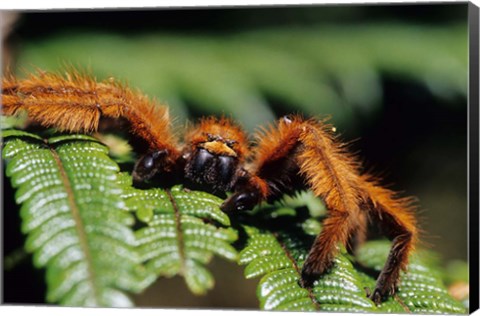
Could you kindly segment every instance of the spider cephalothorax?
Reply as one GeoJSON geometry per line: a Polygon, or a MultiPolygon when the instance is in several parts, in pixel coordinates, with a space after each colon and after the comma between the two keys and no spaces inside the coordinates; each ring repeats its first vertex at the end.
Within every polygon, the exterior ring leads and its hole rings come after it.
{"type": "Polygon", "coordinates": [[[322,230],[315,240],[302,269],[301,285],[311,287],[314,280],[330,268],[337,251],[337,245],[362,242],[365,238],[368,220],[378,224],[393,243],[386,263],[370,296],[376,303],[395,292],[401,270],[406,270],[409,255],[412,251],[417,238],[417,227],[410,198],[401,198],[394,192],[381,186],[375,178],[362,172],[360,163],[337,138],[331,126],[318,119],[305,119],[300,116],[283,117],[275,124],[256,133],[253,147],[249,146],[246,135],[238,125],[226,118],[205,118],[188,129],[182,141],[178,140],[171,131],[167,108],[150,101],[142,95],[111,81],[101,82],[73,73],[64,77],[43,73],[21,81],[9,76],[3,80],[3,114],[12,115],[24,109],[31,119],[45,126],[52,126],[64,131],[77,132],[93,132],[97,129],[102,118],[126,120],[133,138],[132,145],[139,150],[141,155],[134,167],[133,176],[134,183],[138,184],[151,179],[156,175],[179,178],[191,183],[208,187],[218,193],[232,191],[232,195],[221,205],[222,211],[231,212],[251,209],[263,201],[274,201],[297,190],[310,189],[325,202],[329,215],[324,221],[322,230]]]}
{"type": "Polygon", "coordinates": [[[186,178],[198,184],[205,184],[211,186],[216,190],[225,192],[231,190],[238,176],[240,166],[244,165],[246,153],[248,149],[246,136],[240,127],[234,124],[229,120],[225,118],[218,119],[212,118],[201,119],[200,123],[192,127],[186,134],[185,139],[186,145],[183,151],[182,158],[186,161],[184,170],[186,178]]]}
{"type": "Polygon", "coordinates": [[[176,171],[182,174],[185,179],[194,184],[203,185],[217,192],[231,191],[239,176],[243,173],[241,167],[244,163],[248,145],[246,135],[240,127],[225,118],[218,119],[211,117],[203,119],[197,124],[193,126],[186,132],[183,144],[175,149],[170,151],[164,148],[151,151],[144,155],[136,162],[133,173],[134,182],[139,183],[150,179],[155,175],[167,172],[168,159],[173,155],[177,159],[174,163],[176,171]]]}

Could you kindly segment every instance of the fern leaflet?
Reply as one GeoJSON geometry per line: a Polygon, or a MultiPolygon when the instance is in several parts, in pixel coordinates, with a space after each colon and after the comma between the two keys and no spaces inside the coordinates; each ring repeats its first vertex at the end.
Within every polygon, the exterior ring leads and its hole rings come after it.
{"type": "Polygon", "coordinates": [[[342,248],[329,272],[316,281],[312,289],[304,289],[298,284],[301,268],[314,237],[316,225],[312,224],[313,219],[306,214],[284,206],[282,209],[270,208],[261,209],[240,219],[241,225],[246,234],[246,246],[240,253],[239,263],[245,265],[245,274],[247,278],[261,277],[257,289],[261,309],[270,310],[309,311],[315,310],[343,312],[382,312],[405,313],[465,313],[465,307],[448,295],[439,275],[425,260],[422,251],[412,256],[408,272],[402,275],[397,294],[377,307],[367,296],[367,292],[375,287],[375,276],[361,266],[380,271],[387,257],[391,245],[386,240],[366,243],[359,251],[358,262],[342,248]]]}
{"type": "Polygon", "coordinates": [[[233,261],[237,259],[238,254],[231,244],[237,239],[237,232],[230,227],[230,221],[227,215],[218,208],[222,200],[207,193],[196,191],[188,191],[179,186],[175,186],[170,189],[164,189],[154,188],[146,190],[140,190],[131,187],[131,179],[129,175],[123,174],[123,182],[125,186],[125,197],[128,208],[136,211],[137,217],[147,224],[135,232],[142,262],[146,262],[146,267],[157,275],[169,277],[179,274],[183,276],[188,287],[194,294],[203,294],[214,286],[213,276],[205,267],[214,254],[233,261]],[[224,226],[219,228],[217,224],[224,226]]]}
{"type": "Polygon", "coordinates": [[[15,196],[16,202],[21,205],[22,231],[27,234],[25,249],[33,254],[34,266],[46,268],[47,301],[70,306],[131,306],[132,302],[122,291],[140,292],[154,280],[154,275],[148,272],[141,264],[135,246],[135,236],[130,227],[134,221],[121,198],[122,188],[117,184],[118,166],[107,157],[108,149],[91,137],[80,135],[70,135],[54,137],[44,140],[37,136],[24,132],[12,130],[2,131],[4,142],[3,157],[7,160],[6,175],[11,178],[12,186],[17,188],[15,196]]]}
{"type": "MultiPolygon", "coordinates": [[[[419,251],[412,256],[408,269],[408,273],[403,274],[399,287],[398,295],[398,299],[404,302],[408,308],[416,313],[423,313],[423,314],[444,312],[447,313],[464,313],[466,312],[462,305],[451,297],[444,286],[442,280],[441,273],[432,268],[436,263],[430,263],[429,253],[425,251],[419,251]]],[[[371,241],[359,250],[357,258],[360,263],[379,272],[388,255],[390,244],[385,241],[371,241]]],[[[381,305],[381,310],[387,312],[396,312],[399,308],[390,300],[381,305]]]]}

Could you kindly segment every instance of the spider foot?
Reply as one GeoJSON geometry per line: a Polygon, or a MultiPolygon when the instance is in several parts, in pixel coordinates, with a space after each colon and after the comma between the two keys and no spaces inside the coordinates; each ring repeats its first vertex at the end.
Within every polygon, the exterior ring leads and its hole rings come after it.
{"type": "Polygon", "coordinates": [[[379,285],[377,281],[377,284],[372,293],[369,288],[365,288],[368,298],[372,300],[376,305],[379,305],[389,297],[394,295],[396,292],[396,288],[395,286],[391,286],[379,285]]]}
{"type": "Polygon", "coordinates": [[[298,284],[303,288],[311,288],[313,287],[316,280],[318,279],[319,275],[304,275],[302,272],[302,275],[300,279],[298,280],[298,284]]]}
{"type": "MultiPolygon", "coordinates": [[[[314,263],[316,262],[308,259],[303,266],[301,273],[301,278],[299,281],[299,285],[304,288],[312,288],[317,280],[331,267],[332,263],[328,264],[319,265],[314,263]]],[[[324,261],[319,260],[323,263],[324,261]]]]}

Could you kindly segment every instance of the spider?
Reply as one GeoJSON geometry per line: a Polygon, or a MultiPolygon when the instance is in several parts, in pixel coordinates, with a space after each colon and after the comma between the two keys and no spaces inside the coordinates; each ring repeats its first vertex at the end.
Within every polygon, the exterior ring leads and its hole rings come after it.
{"type": "Polygon", "coordinates": [[[159,175],[164,178],[179,177],[188,182],[210,188],[216,192],[233,192],[220,206],[225,213],[249,210],[264,201],[271,202],[299,190],[310,189],[323,200],[328,210],[328,216],[323,222],[323,230],[316,238],[302,267],[300,283],[303,287],[312,287],[314,282],[333,265],[333,260],[338,251],[337,245],[358,244],[365,240],[368,222],[377,223],[392,241],[392,246],[385,264],[379,275],[374,289],[368,296],[377,304],[396,291],[401,271],[406,270],[409,255],[414,249],[418,232],[412,199],[398,197],[396,193],[380,185],[377,179],[363,172],[359,161],[336,136],[331,125],[324,120],[306,119],[299,115],[285,116],[273,124],[256,132],[254,145],[250,146],[246,133],[230,118],[205,117],[187,129],[182,142],[171,131],[168,108],[150,100],[139,92],[130,89],[112,79],[100,82],[89,76],[67,71],[65,76],[41,72],[22,80],[7,75],[3,80],[3,115],[14,115],[21,111],[26,111],[33,122],[70,132],[93,132],[99,129],[100,120],[111,119],[123,121],[130,131],[132,145],[140,155],[134,166],[132,177],[135,185],[139,186],[159,175]]]}

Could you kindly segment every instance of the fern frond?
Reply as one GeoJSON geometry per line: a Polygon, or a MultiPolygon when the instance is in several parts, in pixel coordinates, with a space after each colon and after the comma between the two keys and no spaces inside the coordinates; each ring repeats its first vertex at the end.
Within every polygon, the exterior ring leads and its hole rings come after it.
{"type": "MultiPolygon", "coordinates": [[[[335,258],[334,265],[328,272],[317,280],[311,289],[302,288],[299,284],[301,268],[315,234],[310,233],[313,219],[304,214],[300,216],[291,212],[279,212],[275,209],[261,209],[244,220],[243,227],[247,235],[246,246],[240,253],[239,263],[246,266],[244,271],[246,278],[261,277],[257,290],[261,308],[267,310],[309,311],[313,310],[347,312],[384,312],[407,313],[465,313],[465,307],[448,295],[439,275],[422,256],[421,252],[413,256],[408,267],[408,273],[402,275],[397,294],[377,307],[367,296],[367,291],[374,288],[376,276],[364,272],[352,256],[347,254],[345,249],[340,249],[340,254],[335,258]]],[[[359,261],[362,265],[380,271],[388,254],[390,243],[386,241],[367,242],[360,250],[359,261]]]]}
{"type": "Polygon", "coordinates": [[[175,186],[170,189],[164,189],[154,188],[146,190],[140,190],[131,187],[131,179],[129,175],[123,174],[123,182],[125,186],[125,191],[124,195],[128,209],[136,211],[137,217],[148,226],[139,229],[135,233],[142,262],[146,262],[146,267],[157,275],[169,277],[177,275],[183,276],[188,287],[194,294],[203,294],[214,286],[214,278],[205,266],[211,259],[214,254],[232,261],[237,259],[238,254],[231,244],[237,239],[237,232],[231,228],[229,217],[218,208],[222,200],[207,193],[196,191],[188,191],[179,186],[175,186]]]}
{"type": "Polygon", "coordinates": [[[127,210],[124,202],[121,198],[122,188],[117,182],[118,166],[107,157],[108,149],[93,138],[81,135],[72,135],[53,137],[47,140],[25,132],[9,130],[1,132],[4,139],[3,158],[7,160],[6,174],[11,180],[12,186],[16,188],[15,201],[21,205],[22,230],[27,236],[25,247],[27,251],[33,253],[34,266],[46,269],[47,301],[70,306],[131,306],[132,302],[123,291],[138,292],[142,290],[154,280],[154,275],[148,272],[141,264],[135,246],[135,236],[130,226],[134,223],[134,218],[127,210]]]}
{"type": "MultiPolygon", "coordinates": [[[[449,295],[442,281],[442,276],[440,272],[435,269],[434,262],[430,263],[429,253],[425,251],[419,251],[412,256],[411,261],[408,267],[408,273],[403,274],[399,285],[398,298],[411,310],[417,313],[424,313],[424,314],[441,312],[458,314],[466,312],[463,306],[449,295]]],[[[367,267],[380,271],[388,255],[390,248],[390,243],[383,241],[371,241],[359,250],[357,257],[359,263],[367,267]]],[[[398,308],[391,300],[382,304],[381,310],[387,312],[395,312],[398,308]]]]}
{"type": "Polygon", "coordinates": [[[431,26],[396,23],[376,23],[378,24],[311,25],[307,27],[263,29],[232,33],[232,36],[191,36],[180,34],[155,33],[126,39],[106,33],[72,33],[50,37],[42,41],[42,46],[37,42],[27,43],[18,56],[18,65],[29,69],[31,64],[50,70],[58,69],[58,59],[66,60],[74,64],[89,65],[99,77],[117,76],[128,79],[132,86],[137,86],[150,95],[160,96],[170,107],[175,116],[185,119],[185,104],[202,113],[229,113],[250,130],[275,118],[267,99],[279,100],[286,112],[299,111],[309,115],[329,114],[337,127],[351,125],[358,111],[366,115],[375,114],[381,104],[382,96],[381,78],[386,73],[424,83],[436,97],[448,99],[458,95],[466,96],[468,60],[467,48],[468,32],[465,24],[438,26],[431,26]],[[129,63],[133,51],[142,63],[129,63]],[[149,47],[140,51],[137,47],[149,47]],[[116,48],[117,54],[110,54],[116,48]]]}

